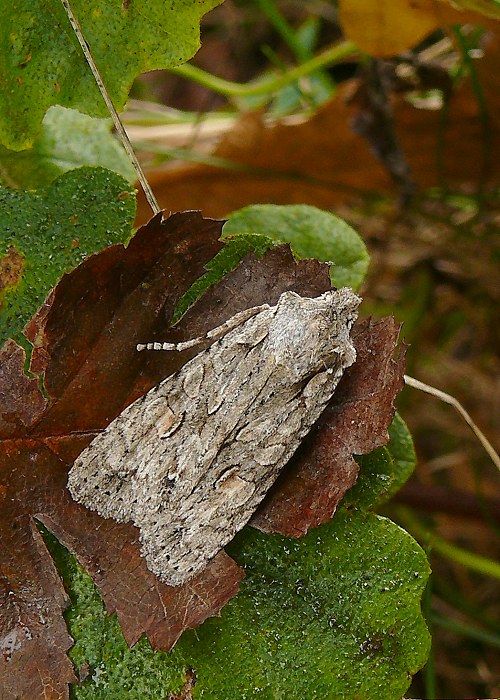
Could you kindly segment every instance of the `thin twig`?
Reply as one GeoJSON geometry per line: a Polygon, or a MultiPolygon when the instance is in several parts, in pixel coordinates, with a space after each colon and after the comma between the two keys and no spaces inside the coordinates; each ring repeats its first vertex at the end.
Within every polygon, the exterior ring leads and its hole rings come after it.
{"type": "Polygon", "coordinates": [[[161,210],[136,156],[130,141],[112,101],[108,93],[81,29],[81,27],[70,6],[69,0],[61,0],[70,22],[79,42],[88,64],[113,120],[117,132],[128,155],[134,167],[148,202],[152,209],[154,214],[158,214],[161,210]]]}
{"type": "Polygon", "coordinates": [[[500,457],[486,437],[478,427],[464,408],[456,398],[436,388],[422,382],[405,374],[404,379],[407,385],[434,396],[446,403],[454,407],[457,411],[464,419],[473,431],[496,466],[500,471],[500,457]]]}

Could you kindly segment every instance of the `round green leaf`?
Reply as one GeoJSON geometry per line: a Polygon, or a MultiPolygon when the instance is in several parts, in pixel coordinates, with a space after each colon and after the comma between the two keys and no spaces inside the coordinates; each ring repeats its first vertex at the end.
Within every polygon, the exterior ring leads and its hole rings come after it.
{"type": "Polygon", "coordinates": [[[241,697],[292,700],[335,698],[346,700],[399,700],[409,685],[411,675],[425,663],[429,647],[429,636],[420,611],[420,599],[429,571],[424,553],[410,536],[390,521],[372,514],[341,509],[329,523],[311,532],[301,540],[266,535],[247,529],[238,536],[229,549],[230,554],[247,570],[241,593],[224,608],[221,619],[210,619],[195,633],[185,633],[180,643],[181,649],[197,675],[197,697],[216,699],[241,697]]]}
{"type": "Polygon", "coordinates": [[[110,133],[113,122],[109,119],[96,119],[80,113],[76,110],[68,109],[55,105],[48,110],[43,120],[42,129],[31,149],[18,152],[0,146],[0,179],[5,186],[27,189],[38,189],[47,185],[68,170],[83,166],[99,166],[107,168],[119,174],[132,184],[136,178],[134,169],[120,142],[110,133]]]}
{"type": "Polygon", "coordinates": [[[350,286],[355,290],[359,289],[367,271],[369,260],[368,252],[361,238],[346,222],[330,213],[308,205],[252,205],[232,213],[223,230],[223,236],[246,233],[255,233],[263,235],[280,243],[289,242],[293,251],[299,258],[315,258],[321,261],[332,263],[331,276],[332,284],[337,287],[350,286]]]}
{"type": "Polygon", "coordinates": [[[387,446],[393,460],[394,466],[394,476],[380,503],[387,501],[403,486],[412,474],[416,466],[417,460],[413,440],[410,432],[406,424],[397,412],[389,429],[390,440],[387,446]]]}
{"type": "Polygon", "coordinates": [[[416,456],[411,435],[405,423],[397,412],[389,429],[390,440],[387,446],[379,448],[368,454],[356,457],[360,470],[357,482],[347,493],[343,501],[344,504],[349,504],[366,509],[376,508],[391,498],[404,484],[414,471],[416,464],[416,456]]]}
{"type": "Polygon", "coordinates": [[[430,571],[423,551],[410,536],[392,522],[375,514],[340,508],[333,520],[299,540],[266,535],[247,527],[231,544],[229,552],[247,571],[240,593],[224,607],[220,618],[211,618],[195,631],[185,633],[170,654],[154,653],[144,638],[131,650],[125,644],[115,620],[107,617],[93,586],[70,559],[70,576],[65,580],[75,603],[66,616],[75,644],[69,654],[78,668],[88,664],[88,675],[82,685],[73,687],[75,698],[98,700],[113,697],[155,699],[179,691],[190,668],[195,673],[194,699],[227,700],[238,698],[249,700],[323,700],[328,697],[349,700],[400,700],[409,685],[412,676],[425,662],[429,648],[429,636],[420,609],[420,598],[430,571]]]}

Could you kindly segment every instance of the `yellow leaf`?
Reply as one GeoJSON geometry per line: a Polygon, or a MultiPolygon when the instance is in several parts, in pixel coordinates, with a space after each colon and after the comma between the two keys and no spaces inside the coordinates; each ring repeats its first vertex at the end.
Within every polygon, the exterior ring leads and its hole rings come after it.
{"type": "MultiPolygon", "coordinates": [[[[360,49],[371,55],[379,57],[391,56],[411,48],[423,40],[426,36],[439,27],[457,23],[481,23],[483,15],[453,6],[444,0],[339,0],[340,21],[345,35],[356,43],[360,49]]],[[[458,0],[463,7],[472,7],[486,13],[487,8],[491,17],[494,10],[500,17],[499,4],[493,0],[458,0]]]]}
{"type": "Polygon", "coordinates": [[[500,0],[455,0],[455,4],[464,9],[468,9],[483,14],[488,17],[493,18],[500,19],[500,0]]]}

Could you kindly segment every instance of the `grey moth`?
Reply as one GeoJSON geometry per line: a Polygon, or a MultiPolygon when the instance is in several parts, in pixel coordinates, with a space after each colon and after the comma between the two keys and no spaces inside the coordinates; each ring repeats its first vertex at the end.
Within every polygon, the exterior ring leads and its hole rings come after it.
{"type": "MultiPolygon", "coordinates": [[[[248,520],[331,398],[345,369],[355,361],[355,350],[349,336],[361,300],[347,287],[309,299],[288,291],[282,294],[275,306],[264,305],[241,312],[200,340],[212,339],[214,343],[123,411],[80,455],[69,473],[68,486],[73,498],[104,517],[135,524],[140,530],[141,550],[149,569],[168,585],[182,585],[202,569],[248,520]]],[[[177,350],[194,345],[199,339],[177,345],[148,343],[137,348],[177,350]]]]}

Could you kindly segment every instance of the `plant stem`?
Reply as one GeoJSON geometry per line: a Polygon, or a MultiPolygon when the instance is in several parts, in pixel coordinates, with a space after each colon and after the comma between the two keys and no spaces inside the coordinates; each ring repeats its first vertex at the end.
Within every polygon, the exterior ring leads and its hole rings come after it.
{"type": "Polygon", "coordinates": [[[354,55],[357,51],[356,45],[349,41],[344,41],[327,49],[308,61],[289,70],[286,74],[244,85],[222,79],[190,64],[186,64],[170,69],[170,72],[194,81],[222,95],[235,98],[271,94],[294,82],[298,79],[310,74],[327,65],[354,55]]]}
{"type": "Polygon", "coordinates": [[[427,529],[414,515],[409,509],[403,508],[397,508],[397,514],[398,518],[406,529],[418,539],[422,542],[430,543],[432,550],[437,552],[443,556],[469,569],[490,577],[500,580],[500,564],[497,562],[459,547],[448,542],[439,536],[427,529]]]}
{"type": "Polygon", "coordinates": [[[430,617],[434,625],[437,625],[461,635],[477,640],[496,648],[500,649],[500,640],[499,636],[495,634],[470,625],[459,622],[451,618],[446,618],[432,610],[430,617]]]}
{"type": "Polygon", "coordinates": [[[88,64],[94,76],[95,80],[112,118],[117,132],[128,155],[136,171],[137,175],[145,194],[154,214],[158,214],[161,210],[148,182],[133,149],[132,145],[102,79],[84,36],[80,25],[70,6],[69,0],[61,0],[63,6],[81,47],[88,64]]]}

